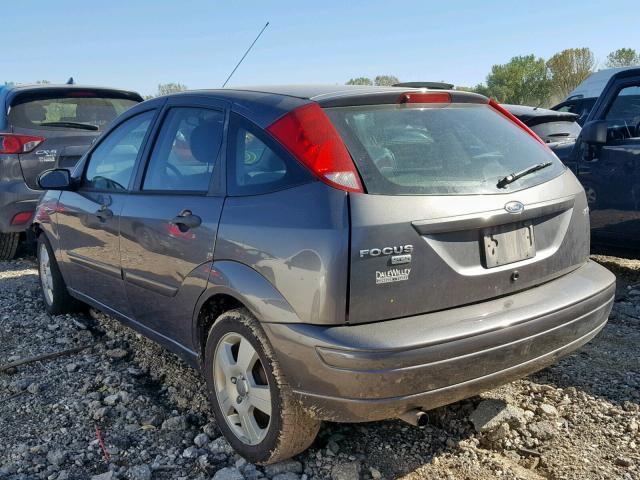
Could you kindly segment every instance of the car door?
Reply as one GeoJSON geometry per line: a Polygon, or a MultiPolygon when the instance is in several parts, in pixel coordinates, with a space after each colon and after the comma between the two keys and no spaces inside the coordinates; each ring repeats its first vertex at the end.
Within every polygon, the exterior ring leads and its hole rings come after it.
{"type": "Polygon", "coordinates": [[[639,247],[640,229],[640,79],[628,80],[618,86],[612,93],[608,102],[600,108],[597,117],[589,120],[605,120],[607,124],[607,139],[605,145],[583,146],[582,163],[579,170],[579,176],[584,185],[590,202],[592,230],[596,238],[623,246],[635,241],[635,247],[639,247]]]}
{"type": "Polygon", "coordinates": [[[67,257],[65,272],[72,289],[106,308],[124,315],[130,314],[121,273],[119,243],[119,232],[120,214],[126,200],[128,190],[132,180],[136,163],[143,147],[155,115],[156,110],[148,110],[130,117],[108,132],[87,156],[79,188],[74,191],[66,191],[61,194],[58,212],[58,226],[61,246],[67,257]]]}
{"type": "Polygon", "coordinates": [[[209,270],[208,264],[212,259],[218,224],[224,200],[220,167],[224,163],[219,157],[225,154],[222,146],[226,122],[226,104],[205,98],[188,97],[169,100],[162,114],[162,119],[154,143],[149,147],[147,167],[139,169],[137,190],[122,211],[120,251],[126,291],[134,319],[159,334],[183,345],[191,345],[191,318],[197,299],[205,288],[209,270]]]}

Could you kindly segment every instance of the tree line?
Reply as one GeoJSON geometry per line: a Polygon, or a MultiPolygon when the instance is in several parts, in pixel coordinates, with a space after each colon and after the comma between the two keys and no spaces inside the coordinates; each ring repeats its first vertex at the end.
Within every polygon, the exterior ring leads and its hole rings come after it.
{"type": "MultiPolygon", "coordinates": [[[[501,103],[507,103],[540,106],[550,106],[559,102],[596,70],[597,63],[593,52],[588,48],[570,48],[557,53],[547,60],[533,54],[513,57],[508,63],[493,65],[484,82],[472,87],[457,86],[456,89],[475,92],[494,98],[501,103]]],[[[632,48],[622,48],[609,53],[605,64],[606,68],[640,66],[640,55],[632,48]]],[[[365,77],[352,78],[345,84],[352,85],[392,85],[399,82],[398,78],[392,75],[379,75],[372,79],[365,77]]]]}
{"type": "MultiPolygon", "coordinates": [[[[455,86],[459,90],[476,92],[495,99],[502,103],[507,103],[540,106],[549,106],[559,102],[592,73],[596,70],[597,64],[594,54],[589,48],[570,48],[557,53],[547,60],[533,54],[513,57],[508,63],[493,65],[484,82],[474,86],[455,86]]],[[[604,66],[608,68],[635,66],[640,66],[640,54],[633,48],[621,48],[609,54],[604,66]]],[[[379,75],[373,78],[363,76],[349,79],[346,85],[365,85],[388,86],[401,82],[395,75],[379,75]]],[[[187,90],[187,85],[176,82],[158,85],[156,93],[143,97],[147,99],[187,90]]],[[[36,83],[49,84],[48,80],[40,80],[36,83]]],[[[4,84],[11,85],[12,81],[4,84]]]]}

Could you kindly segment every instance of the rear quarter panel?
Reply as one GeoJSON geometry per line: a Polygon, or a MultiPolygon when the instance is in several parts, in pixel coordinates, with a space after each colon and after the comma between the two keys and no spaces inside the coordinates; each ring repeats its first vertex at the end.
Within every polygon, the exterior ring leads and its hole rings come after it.
{"type": "Polygon", "coordinates": [[[346,193],[315,182],[267,194],[227,198],[222,214],[214,256],[215,261],[229,260],[243,264],[256,271],[270,283],[292,308],[300,322],[320,324],[339,324],[345,322],[347,291],[349,239],[348,200],[346,193]]]}

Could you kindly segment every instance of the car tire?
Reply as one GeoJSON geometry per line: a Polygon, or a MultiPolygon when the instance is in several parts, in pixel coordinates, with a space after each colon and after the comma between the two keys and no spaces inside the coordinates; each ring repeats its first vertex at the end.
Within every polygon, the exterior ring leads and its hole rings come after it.
{"type": "Polygon", "coordinates": [[[600,200],[598,197],[597,191],[593,185],[588,182],[584,182],[583,186],[587,200],[588,205],[591,210],[599,209],[601,206],[600,200]]]}
{"type": "Polygon", "coordinates": [[[6,261],[7,260],[12,260],[15,256],[19,244],[20,238],[20,234],[16,232],[17,233],[0,233],[0,260],[6,261]]]}
{"type": "Polygon", "coordinates": [[[235,309],[224,313],[215,322],[208,335],[205,352],[204,373],[207,383],[210,399],[218,426],[232,447],[249,462],[260,464],[268,464],[287,459],[307,449],[315,439],[320,426],[320,421],[311,417],[301,406],[282,374],[275,354],[258,321],[245,309],[235,309]]]}
{"type": "Polygon", "coordinates": [[[52,315],[57,315],[69,313],[74,313],[83,310],[84,304],[71,296],[68,292],[66,284],[62,276],[50,244],[44,233],[38,236],[37,247],[38,270],[41,289],[43,299],[47,312],[52,315]]]}

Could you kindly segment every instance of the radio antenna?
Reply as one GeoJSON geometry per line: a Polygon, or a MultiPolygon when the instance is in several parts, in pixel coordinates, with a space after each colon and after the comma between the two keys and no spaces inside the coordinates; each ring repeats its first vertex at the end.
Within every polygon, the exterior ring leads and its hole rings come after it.
{"type": "Polygon", "coordinates": [[[269,25],[268,21],[259,33],[253,42],[249,47],[235,67],[225,81],[222,86],[222,88],[224,88],[232,76],[245,58],[263,33],[269,25]]]}

